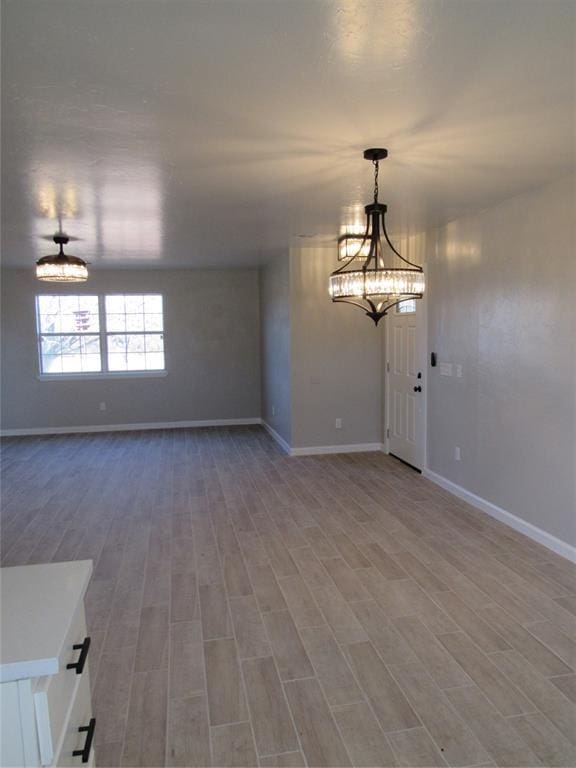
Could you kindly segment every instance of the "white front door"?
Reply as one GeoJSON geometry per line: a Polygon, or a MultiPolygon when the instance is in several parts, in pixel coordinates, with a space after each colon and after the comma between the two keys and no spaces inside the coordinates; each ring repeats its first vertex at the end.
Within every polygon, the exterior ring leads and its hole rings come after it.
{"type": "Polygon", "coordinates": [[[386,366],[387,428],[388,448],[390,453],[418,469],[423,469],[425,453],[424,449],[425,433],[425,379],[425,353],[422,300],[408,300],[391,310],[385,320],[387,327],[386,343],[387,347],[386,366]]]}

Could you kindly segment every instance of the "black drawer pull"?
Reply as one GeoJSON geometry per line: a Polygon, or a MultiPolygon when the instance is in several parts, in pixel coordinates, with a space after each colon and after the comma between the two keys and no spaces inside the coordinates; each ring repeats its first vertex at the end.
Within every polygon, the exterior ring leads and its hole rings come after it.
{"type": "Polygon", "coordinates": [[[80,755],[82,759],[82,763],[87,763],[89,759],[93,740],[96,722],[96,720],[93,716],[90,721],[88,726],[82,726],[78,728],[79,733],[86,732],[86,740],[83,749],[79,750],[74,750],[71,754],[75,757],[80,755]]]}
{"type": "Polygon", "coordinates": [[[82,674],[88,654],[88,652],[90,647],[91,639],[88,635],[81,644],[74,644],[72,649],[81,651],[77,662],[67,664],[66,669],[75,669],[78,675],[82,674]]]}

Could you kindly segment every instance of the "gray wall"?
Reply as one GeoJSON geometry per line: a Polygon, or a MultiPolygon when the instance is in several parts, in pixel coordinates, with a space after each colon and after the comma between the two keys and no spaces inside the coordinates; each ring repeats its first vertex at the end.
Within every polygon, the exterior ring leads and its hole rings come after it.
{"type": "Polygon", "coordinates": [[[261,326],[262,358],[262,418],[290,445],[292,438],[291,369],[290,287],[290,274],[289,256],[287,254],[273,260],[262,268],[260,272],[261,326]]]}
{"type": "Polygon", "coordinates": [[[260,416],[260,360],[258,271],[254,270],[201,271],[195,270],[94,270],[84,286],[58,286],[37,282],[32,266],[26,270],[6,269],[2,270],[2,429],[16,429],[195,420],[256,418],[260,416]],[[81,292],[87,293],[126,292],[162,292],[165,304],[165,345],[168,373],[165,378],[135,378],[47,381],[39,381],[35,321],[35,294],[40,293],[81,292]],[[107,402],[107,411],[100,412],[98,406],[101,401],[107,402]]]}
{"type": "Polygon", "coordinates": [[[292,248],[290,260],[292,346],[292,447],[308,447],[374,443],[382,442],[382,324],[377,328],[359,309],[343,304],[332,304],[328,292],[328,278],[336,263],[336,251],[336,246],[292,248]],[[335,418],[342,418],[342,429],[335,429],[335,418]]]}
{"type": "Polygon", "coordinates": [[[428,432],[428,465],[432,470],[485,499],[569,543],[576,543],[576,280],[574,179],[572,175],[529,194],[516,197],[480,214],[458,220],[428,237],[429,311],[429,351],[437,352],[441,361],[463,364],[463,378],[440,377],[438,368],[429,370],[428,432]],[[454,446],[461,447],[462,461],[454,461],[454,446]]]}

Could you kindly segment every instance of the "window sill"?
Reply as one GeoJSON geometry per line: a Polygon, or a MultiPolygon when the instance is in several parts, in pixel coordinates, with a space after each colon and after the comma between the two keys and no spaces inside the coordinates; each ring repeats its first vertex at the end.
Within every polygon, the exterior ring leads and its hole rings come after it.
{"type": "Polygon", "coordinates": [[[168,375],[167,370],[161,371],[128,371],[112,372],[90,373],[75,373],[53,374],[38,374],[37,379],[41,381],[60,381],[83,380],[100,380],[104,379],[108,380],[138,378],[162,378],[168,375]]]}

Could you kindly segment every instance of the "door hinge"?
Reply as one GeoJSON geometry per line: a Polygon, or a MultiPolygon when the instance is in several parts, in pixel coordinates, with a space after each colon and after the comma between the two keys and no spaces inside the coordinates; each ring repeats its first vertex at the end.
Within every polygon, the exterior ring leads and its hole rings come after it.
{"type": "Polygon", "coordinates": [[[386,372],[390,373],[390,364],[387,360],[386,365],[386,372]]]}
{"type": "Polygon", "coordinates": [[[386,430],[386,436],[388,440],[390,437],[390,430],[388,427],[386,430]]]}

